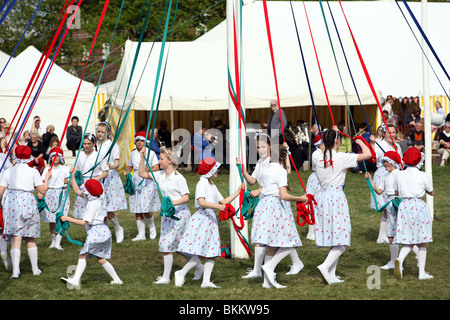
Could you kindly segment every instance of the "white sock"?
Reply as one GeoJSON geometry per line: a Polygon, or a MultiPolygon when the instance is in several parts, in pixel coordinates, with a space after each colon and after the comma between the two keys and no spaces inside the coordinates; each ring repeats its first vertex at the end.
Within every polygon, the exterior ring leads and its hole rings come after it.
{"type": "Polygon", "coordinates": [[[114,281],[121,281],[116,272],[113,266],[107,261],[107,262],[102,265],[102,266],[104,269],[111,277],[114,281]]]}
{"type": "MultiPolygon", "coordinates": [[[[184,253],[182,254],[184,258],[188,261],[193,257],[194,257],[194,255],[186,253],[184,253]]],[[[200,260],[199,259],[199,263],[196,264],[195,269],[197,270],[202,269],[203,266],[200,260]]]]}
{"type": "Polygon", "coordinates": [[[11,249],[10,252],[13,269],[13,274],[19,274],[20,272],[20,262],[21,250],[19,249],[11,249]]]}
{"type": "Polygon", "coordinates": [[[390,244],[390,248],[391,258],[390,262],[392,262],[396,259],[398,258],[399,252],[399,248],[398,244],[390,244]]]}
{"type": "Polygon", "coordinates": [[[210,279],[212,273],[213,267],[214,269],[215,260],[207,259],[205,260],[204,266],[203,279],[202,284],[207,284],[211,282],[210,279]]]}
{"type": "Polygon", "coordinates": [[[328,271],[329,273],[331,268],[334,273],[337,265],[337,262],[339,258],[345,250],[346,250],[344,246],[336,246],[331,248],[325,260],[322,264],[328,271]]]}
{"type": "Polygon", "coordinates": [[[425,266],[426,262],[427,248],[425,247],[420,247],[418,250],[417,257],[418,259],[419,275],[425,273],[425,266]]]}
{"type": "Polygon", "coordinates": [[[267,264],[267,267],[273,271],[274,271],[276,267],[282,260],[283,259],[289,255],[293,249],[292,247],[280,247],[274,255],[271,260],[269,264],[267,264]]]}
{"type": "Polygon", "coordinates": [[[302,263],[300,259],[296,250],[294,248],[290,253],[289,255],[293,265],[298,265],[302,263]]]}
{"type": "Polygon", "coordinates": [[[411,249],[413,253],[417,256],[419,251],[419,247],[417,245],[413,245],[411,249]]]}
{"type": "Polygon", "coordinates": [[[162,277],[169,280],[173,264],[173,255],[171,254],[167,255],[165,255],[163,256],[164,264],[164,272],[162,277]]]}
{"type": "MultiPolygon", "coordinates": [[[[264,274],[264,278],[263,285],[265,287],[270,287],[271,285],[267,278],[266,274],[264,274]]],[[[266,255],[264,260],[264,264],[269,264],[273,257],[274,256],[270,256],[266,255]]]]}
{"type": "Polygon", "coordinates": [[[143,219],[140,219],[136,220],[136,222],[138,231],[138,235],[143,236],[141,237],[145,237],[145,221],[143,219]]]}
{"type": "Polygon", "coordinates": [[[199,256],[192,256],[192,257],[186,264],[179,272],[184,276],[193,268],[197,266],[200,262],[200,259],[197,257],[199,256]]]}
{"type": "Polygon", "coordinates": [[[38,250],[37,246],[33,246],[35,247],[27,248],[27,250],[31,264],[32,269],[33,273],[38,271],[38,250]]]}
{"type": "Polygon", "coordinates": [[[400,262],[400,264],[403,264],[403,262],[407,255],[411,252],[412,248],[412,246],[407,245],[403,245],[405,246],[402,246],[401,250],[400,250],[398,258],[400,262]]]}
{"type": "Polygon", "coordinates": [[[379,233],[378,238],[380,239],[386,236],[387,218],[383,216],[381,218],[380,222],[379,233]]]}
{"type": "Polygon", "coordinates": [[[149,228],[153,226],[154,226],[154,218],[153,216],[150,218],[144,218],[146,222],[149,227],[149,228]]]}
{"type": "Polygon", "coordinates": [[[80,283],[81,277],[84,272],[86,268],[86,263],[87,265],[86,259],[78,259],[78,261],[74,276],[72,278],[76,283],[80,283]]]}
{"type": "Polygon", "coordinates": [[[0,253],[2,254],[7,253],[7,243],[5,239],[3,238],[3,234],[0,234],[0,253]]]}
{"type": "Polygon", "coordinates": [[[58,247],[62,244],[61,243],[62,238],[61,234],[57,234],[55,238],[55,246],[58,247]]]}
{"type": "Polygon", "coordinates": [[[108,220],[111,221],[114,227],[114,229],[116,229],[120,228],[120,225],[117,217],[115,214],[114,218],[108,220]]]}
{"type": "Polygon", "coordinates": [[[266,250],[266,247],[262,246],[258,247],[255,247],[254,269],[258,274],[261,273],[261,268],[264,258],[266,250]]]}

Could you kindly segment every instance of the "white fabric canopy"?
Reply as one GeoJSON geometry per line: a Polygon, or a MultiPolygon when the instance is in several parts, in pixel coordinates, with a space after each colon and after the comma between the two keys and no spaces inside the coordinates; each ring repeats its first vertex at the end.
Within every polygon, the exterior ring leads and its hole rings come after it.
{"type": "MultiPolygon", "coordinates": [[[[33,117],[38,114],[41,119],[41,127],[46,128],[46,126],[51,124],[55,126],[55,132],[60,138],[70,110],[80,79],[67,72],[57,65],[55,63],[52,68],[28,120],[24,130],[29,130],[32,124],[33,117]]],[[[13,119],[14,115],[19,106],[26,89],[34,71],[42,54],[35,47],[31,46],[26,49],[10,62],[3,75],[0,79],[0,116],[6,118],[10,124],[13,119]]],[[[80,124],[84,130],[94,97],[95,87],[92,83],[83,81],[81,85],[72,116],[78,116],[80,120],[80,124]]],[[[46,63],[23,113],[20,124],[24,118],[25,114],[30,106],[50,63],[48,58],[46,63]]],[[[93,130],[96,120],[96,114],[93,110],[87,130],[93,130]]],[[[18,115],[13,124],[17,124],[18,115]]],[[[61,146],[66,146],[64,142],[61,146]]],[[[22,104],[21,111],[24,105],[22,104]]]]}
{"type": "MultiPolygon", "coordinates": [[[[422,89],[422,52],[394,1],[343,1],[343,7],[378,95],[411,96],[419,96],[422,89]]],[[[165,59],[170,51],[159,110],[201,110],[228,109],[227,46],[226,20],[193,42],[171,42],[166,44],[165,59]]],[[[303,3],[299,1],[292,3],[316,105],[327,105],[326,90],[331,105],[359,105],[359,103],[326,1],[322,1],[338,66],[335,61],[320,7],[319,2],[304,2],[325,83],[325,90],[322,83],[303,3]]],[[[281,105],[285,107],[312,105],[289,1],[267,1],[281,105]]],[[[266,108],[270,99],[276,98],[275,83],[267,37],[262,1],[254,1],[243,6],[243,81],[246,108],[266,108]]],[[[126,99],[125,94],[138,42],[127,41],[124,57],[115,85],[116,105],[127,107],[131,101],[133,110],[150,110],[154,93],[156,74],[161,47],[161,43],[143,43],[126,99]]],[[[338,2],[329,2],[361,101],[364,105],[376,103],[364,74],[338,2]]],[[[450,22],[447,18],[450,14],[450,3],[428,3],[429,22],[428,29],[429,38],[444,65],[450,68],[450,44],[447,40],[450,22]]],[[[430,72],[430,95],[440,95],[444,93],[434,74],[430,72]]],[[[430,53],[429,58],[446,89],[450,88],[450,84],[430,53]]],[[[420,3],[408,3],[420,22],[421,10],[420,3]]],[[[411,20],[403,5],[399,3],[411,24],[411,20]]],[[[230,71],[234,78],[234,66],[230,66],[230,71]]]]}

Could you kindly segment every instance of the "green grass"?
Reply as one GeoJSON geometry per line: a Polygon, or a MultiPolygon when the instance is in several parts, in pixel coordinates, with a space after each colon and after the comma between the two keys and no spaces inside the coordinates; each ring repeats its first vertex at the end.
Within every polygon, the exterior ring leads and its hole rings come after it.
{"type": "MultiPolygon", "coordinates": [[[[261,289],[261,279],[240,279],[253,264],[253,256],[248,259],[217,259],[211,279],[222,289],[200,289],[200,281],[192,281],[190,273],[184,286],[178,289],[173,283],[166,285],[156,285],[152,283],[163,271],[163,256],[158,251],[158,239],[135,242],[130,241],[137,232],[134,214],[124,211],[117,214],[120,222],[125,230],[125,240],[120,245],[114,242],[110,261],[123,281],[123,286],[109,286],[110,278],[94,259],[90,259],[81,280],[82,289],[69,291],[58,279],[65,275],[68,267],[76,264],[80,247],[71,244],[64,238],[62,242],[64,251],[49,249],[50,236],[47,222],[41,225],[42,236],[37,241],[39,253],[39,266],[42,271],[41,276],[33,276],[25,246],[22,246],[21,265],[21,277],[16,280],[10,280],[10,274],[2,267],[0,271],[0,291],[2,299],[13,300],[207,300],[322,300],[377,300],[381,299],[406,300],[449,300],[450,290],[447,282],[450,278],[449,263],[449,229],[450,211],[448,207],[448,186],[450,167],[443,168],[434,166],[433,171],[435,195],[434,199],[435,215],[433,230],[434,243],[429,244],[426,269],[435,279],[419,282],[415,256],[411,253],[404,262],[404,279],[397,280],[392,271],[381,270],[380,289],[368,289],[367,282],[370,276],[366,271],[370,265],[382,266],[390,259],[389,246],[376,243],[381,215],[369,208],[369,191],[363,176],[351,173],[347,174],[345,192],[349,203],[352,223],[352,235],[351,246],[343,255],[339,261],[337,272],[345,282],[329,286],[324,285],[316,268],[325,258],[328,248],[316,248],[312,241],[306,240],[307,226],[298,229],[304,245],[296,250],[306,267],[296,276],[284,275],[289,269],[290,259],[283,260],[277,268],[277,280],[288,287],[282,290],[261,289]]],[[[186,172],[186,178],[191,191],[190,210],[194,213],[194,194],[198,176],[186,172]]],[[[219,222],[222,245],[230,245],[230,223],[219,222]]],[[[72,238],[85,241],[85,229],[72,224],[68,231],[72,238]]],[[[223,173],[215,181],[223,196],[228,193],[228,175],[223,173]]],[[[294,172],[289,177],[294,194],[302,194],[302,188],[294,172]]],[[[183,267],[187,260],[175,254],[173,272],[183,267]]],[[[310,172],[300,172],[305,185],[310,172]]],[[[159,233],[160,217],[156,214],[155,222],[159,233]]]]}

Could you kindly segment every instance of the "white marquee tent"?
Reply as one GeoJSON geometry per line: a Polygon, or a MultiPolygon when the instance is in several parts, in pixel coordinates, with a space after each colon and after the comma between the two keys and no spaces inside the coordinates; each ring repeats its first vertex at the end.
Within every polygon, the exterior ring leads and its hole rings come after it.
{"type": "MultiPolygon", "coordinates": [[[[420,96],[422,89],[422,52],[394,1],[343,1],[344,9],[378,95],[411,96],[420,96]]],[[[224,21],[194,42],[168,42],[165,50],[170,53],[159,110],[211,110],[228,109],[227,68],[227,45],[226,22],[224,21]]],[[[267,1],[279,88],[281,106],[286,107],[311,105],[309,93],[289,1],[267,1]]],[[[267,38],[262,1],[252,1],[243,6],[243,73],[246,108],[266,108],[270,99],[276,97],[273,72],[267,38]]],[[[327,92],[331,105],[359,105],[327,4],[323,1],[325,13],[341,75],[339,76],[320,7],[319,2],[305,2],[307,12],[327,92]],[[343,87],[347,93],[347,101],[343,87]]],[[[125,94],[137,43],[128,41],[125,46],[124,58],[115,84],[116,106],[127,106],[133,96],[132,110],[150,110],[152,102],[161,43],[143,43],[126,100],[125,94]]],[[[374,105],[375,101],[366,80],[338,2],[329,2],[361,100],[364,105],[374,105]]],[[[327,105],[302,1],[292,2],[316,105],[327,105]]],[[[445,66],[450,69],[450,44],[447,40],[450,22],[447,18],[450,13],[450,3],[428,3],[429,18],[428,32],[430,40],[445,66]]],[[[430,73],[430,95],[445,95],[433,73],[430,73]]],[[[429,58],[447,91],[450,84],[430,53],[429,58]]],[[[419,22],[421,15],[420,3],[409,3],[419,22]]],[[[400,4],[412,26],[413,24],[405,8],[400,4]]],[[[413,30],[417,33],[420,41],[420,35],[413,25],[413,30]]]]}
{"type": "MultiPolygon", "coordinates": [[[[55,63],[52,68],[28,120],[25,129],[30,129],[33,117],[38,114],[41,119],[41,126],[45,127],[51,124],[55,126],[55,132],[60,138],[66,121],[80,80],[80,79],[67,72],[57,65],[55,63]]],[[[37,64],[41,56],[41,52],[31,45],[11,61],[0,79],[0,116],[6,118],[8,122],[11,122],[18,107],[37,64]]],[[[80,118],[80,124],[84,129],[94,97],[95,90],[95,86],[91,83],[83,81],[81,85],[73,113],[80,118]]],[[[44,68],[23,113],[25,115],[32,101],[50,62],[49,58],[44,68]]],[[[93,130],[96,120],[96,114],[93,110],[87,130],[93,130]]],[[[65,147],[65,140],[61,146],[65,147]]],[[[17,124],[17,117],[14,123],[17,124]]]]}

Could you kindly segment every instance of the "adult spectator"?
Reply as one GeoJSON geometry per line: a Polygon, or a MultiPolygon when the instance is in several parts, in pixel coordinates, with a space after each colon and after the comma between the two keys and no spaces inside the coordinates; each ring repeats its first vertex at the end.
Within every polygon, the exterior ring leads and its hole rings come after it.
{"type": "MultiPolygon", "coordinates": [[[[0,138],[4,137],[3,136],[3,128],[4,128],[6,123],[6,119],[4,118],[0,118],[0,138]]],[[[6,128],[7,130],[7,127],[6,128]]]]}
{"type": "Polygon", "coordinates": [[[210,157],[214,158],[215,156],[212,150],[214,141],[212,136],[206,134],[206,128],[200,124],[196,124],[195,131],[192,137],[193,156],[194,160],[193,171],[195,172],[201,162],[204,158],[210,157]]]}
{"type": "Polygon", "coordinates": [[[159,124],[158,134],[160,139],[160,142],[163,143],[166,148],[171,148],[172,144],[171,138],[171,134],[169,130],[167,129],[168,125],[166,120],[161,120],[159,124]]]}
{"type": "Polygon", "coordinates": [[[33,121],[32,125],[30,129],[30,134],[34,132],[35,132],[38,134],[39,140],[42,140],[43,133],[44,135],[46,131],[41,125],[41,120],[39,116],[35,116],[33,119],[33,121]]]}
{"type": "Polygon", "coordinates": [[[80,146],[82,135],[82,127],[78,125],[79,121],[79,119],[76,115],[71,118],[72,125],[68,126],[66,133],[66,141],[67,139],[66,146],[67,148],[72,151],[72,156],[76,156],[76,150],[78,150],[80,146]]]}
{"type": "Polygon", "coordinates": [[[412,108],[411,112],[406,115],[404,119],[403,124],[405,126],[415,126],[415,124],[421,120],[421,115],[420,117],[421,111],[421,109],[417,105],[412,108]]]}
{"type": "Polygon", "coordinates": [[[413,147],[416,147],[419,151],[424,152],[425,142],[425,135],[423,129],[423,121],[419,121],[415,123],[415,129],[411,131],[410,135],[409,136],[413,147]]]}
{"type": "Polygon", "coordinates": [[[158,135],[159,130],[155,128],[154,133],[153,131],[153,136],[152,143],[150,147],[155,153],[157,157],[158,161],[160,158],[160,140],[159,133],[158,135]]]}
{"type": "Polygon", "coordinates": [[[340,134],[341,139],[341,143],[339,148],[338,151],[339,152],[347,153],[351,153],[352,149],[352,145],[351,140],[348,136],[345,135],[348,135],[347,127],[345,126],[346,125],[341,123],[337,125],[339,131],[343,133],[344,134],[340,134]]]}
{"type": "Polygon", "coordinates": [[[449,157],[450,153],[450,121],[447,121],[444,126],[444,128],[439,135],[439,144],[440,142],[439,148],[437,151],[441,156],[441,161],[440,166],[444,166],[446,163],[449,157]]]}
{"type": "Polygon", "coordinates": [[[39,135],[37,131],[30,133],[31,140],[28,142],[27,146],[31,148],[32,152],[31,151],[31,156],[33,159],[33,161],[31,161],[27,164],[31,167],[35,167],[39,172],[41,174],[45,167],[44,156],[46,152],[46,150],[43,145],[43,142],[39,140],[39,135]]]}
{"type": "Polygon", "coordinates": [[[267,124],[267,132],[269,136],[272,136],[272,130],[278,130],[279,136],[279,142],[282,143],[283,141],[282,137],[283,133],[283,129],[286,128],[287,124],[287,119],[285,113],[282,109],[280,111],[279,109],[278,101],[276,100],[271,100],[270,105],[271,110],[273,111],[269,120],[267,124]],[[280,117],[280,113],[281,111],[281,115],[282,119],[280,117]]]}
{"type": "Polygon", "coordinates": [[[58,136],[53,132],[55,132],[55,128],[53,124],[52,126],[51,124],[46,127],[46,131],[42,136],[42,141],[45,148],[46,149],[49,147],[51,139],[56,136],[57,138],[58,136]]]}

